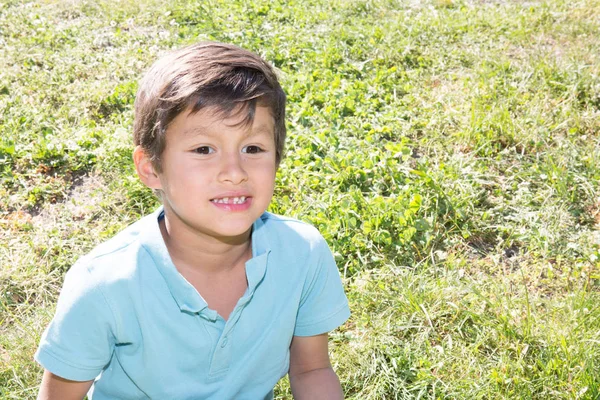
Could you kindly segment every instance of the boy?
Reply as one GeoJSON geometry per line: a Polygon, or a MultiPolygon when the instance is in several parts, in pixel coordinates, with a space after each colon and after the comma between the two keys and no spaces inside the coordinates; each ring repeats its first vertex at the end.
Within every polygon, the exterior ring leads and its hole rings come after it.
{"type": "Polygon", "coordinates": [[[38,399],[81,399],[87,394],[92,399],[271,399],[275,383],[289,371],[292,392],[297,399],[342,399],[340,383],[329,362],[327,332],[341,325],[350,315],[336,265],[324,239],[309,225],[265,212],[273,194],[276,171],[282,156],[285,137],[285,96],[271,67],[258,56],[230,44],[200,43],[174,52],[155,63],[142,80],[135,102],[134,149],[133,158],[140,180],[159,195],[163,204],[155,213],[143,218],[81,259],[67,273],[54,318],[43,336],[35,358],[45,369],[38,399]]]}

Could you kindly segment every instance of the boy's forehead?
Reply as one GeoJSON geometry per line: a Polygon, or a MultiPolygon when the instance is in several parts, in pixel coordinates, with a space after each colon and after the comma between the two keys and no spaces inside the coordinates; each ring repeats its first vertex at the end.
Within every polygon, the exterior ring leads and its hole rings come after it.
{"type": "Polygon", "coordinates": [[[176,117],[176,123],[181,129],[181,133],[185,136],[212,136],[218,134],[224,126],[229,128],[240,129],[244,131],[247,136],[263,134],[273,135],[275,123],[270,108],[257,105],[252,119],[248,119],[247,110],[241,109],[227,113],[214,107],[206,108],[195,112],[192,110],[187,110],[176,117]]]}

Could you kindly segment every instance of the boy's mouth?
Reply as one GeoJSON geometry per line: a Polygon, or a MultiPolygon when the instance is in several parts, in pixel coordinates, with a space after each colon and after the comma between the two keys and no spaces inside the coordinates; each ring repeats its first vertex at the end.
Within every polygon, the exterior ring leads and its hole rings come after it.
{"type": "Polygon", "coordinates": [[[213,199],[209,200],[214,203],[223,204],[242,204],[246,202],[247,198],[246,196],[241,196],[237,197],[226,197],[213,199]]]}

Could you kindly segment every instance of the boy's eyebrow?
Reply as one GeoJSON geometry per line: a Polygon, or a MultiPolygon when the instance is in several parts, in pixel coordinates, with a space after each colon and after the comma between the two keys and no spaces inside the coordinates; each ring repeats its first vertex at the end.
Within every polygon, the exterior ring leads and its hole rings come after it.
{"type": "Polygon", "coordinates": [[[244,136],[247,137],[256,136],[262,134],[274,135],[274,128],[271,127],[267,124],[262,124],[251,130],[248,130],[244,136]]]}

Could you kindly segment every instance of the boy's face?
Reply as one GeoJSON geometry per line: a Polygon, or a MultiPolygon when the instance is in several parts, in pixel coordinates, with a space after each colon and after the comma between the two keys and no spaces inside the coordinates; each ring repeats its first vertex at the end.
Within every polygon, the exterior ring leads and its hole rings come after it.
{"type": "Polygon", "coordinates": [[[253,124],[239,124],[245,116],[245,111],[226,118],[218,116],[209,107],[194,114],[185,111],[177,116],[168,127],[166,138],[166,146],[161,157],[162,172],[156,174],[163,194],[164,207],[171,222],[181,222],[198,233],[230,242],[235,238],[245,240],[253,223],[267,208],[272,198],[276,171],[274,133],[274,120],[268,108],[257,105],[253,124]]]}

